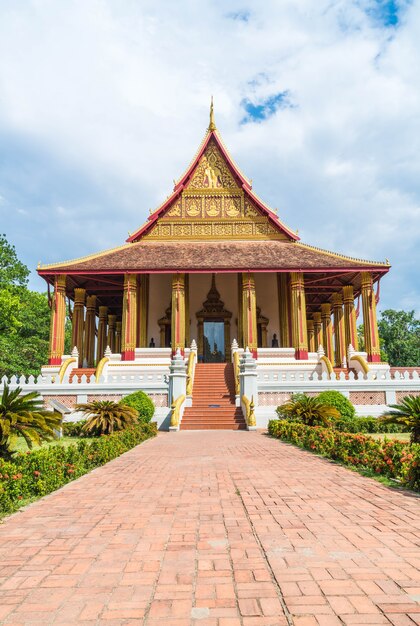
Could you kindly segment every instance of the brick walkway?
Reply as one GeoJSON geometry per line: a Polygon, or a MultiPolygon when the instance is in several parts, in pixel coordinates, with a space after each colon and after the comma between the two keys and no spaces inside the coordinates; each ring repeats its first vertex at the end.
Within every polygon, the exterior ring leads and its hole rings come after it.
{"type": "Polygon", "coordinates": [[[410,626],[420,623],[420,551],[419,547],[420,499],[407,494],[394,492],[375,482],[258,433],[238,432],[187,432],[163,434],[6,520],[0,527],[0,622],[6,626],[28,624],[187,626],[274,626],[292,624],[299,626],[381,625],[410,626]]]}

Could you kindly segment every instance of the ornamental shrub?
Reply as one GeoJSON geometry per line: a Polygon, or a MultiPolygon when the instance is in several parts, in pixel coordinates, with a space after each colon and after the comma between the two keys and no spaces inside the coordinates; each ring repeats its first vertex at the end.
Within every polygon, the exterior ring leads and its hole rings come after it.
{"type": "Polygon", "coordinates": [[[131,407],[137,410],[139,416],[138,418],[140,422],[145,423],[149,423],[153,417],[155,411],[155,407],[153,402],[150,398],[145,392],[141,391],[137,391],[126,396],[119,402],[122,404],[131,407]]]}
{"type": "Polygon", "coordinates": [[[331,428],[313,427],[307,426],[301,423],[284,420],[270,420],[268,429],[270,435],[289,442],[324,456],[341,462],[346,465],[364,469],[368,469],[375,473],[400,480],[402,484],[416,491],[420,491],[420,444],[410,444],[394,440],[378,441],[366,435],[340,432],[331,428]]]}
{"type": "Polygon", "coordinates": [[[342,418],[349,419],[353,419],[356,415],[354,405],[342,394],[338,391],[330,390],[332,391],[324,391],[320,393],[317,397],[318,400],[330,406],[334,406],[339,412],[342,418]]]}
{"type": "Polygon", "coordinates": [[[67,447],[59,444],[15,455],[11,461],[0,460],[0,514],[8,514],[18,509],[24,503],[52,492],[67,483],[104,464],[136,446],[143,441],[156,435],[156,424],[138,424],[109,436],[102,436],[90,441],[86,440],[81,440],[67,447]]]}

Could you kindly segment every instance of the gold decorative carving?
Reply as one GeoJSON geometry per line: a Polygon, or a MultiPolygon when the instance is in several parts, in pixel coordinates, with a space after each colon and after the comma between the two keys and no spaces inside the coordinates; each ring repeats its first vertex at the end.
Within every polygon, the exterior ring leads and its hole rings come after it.
{"type": "Polygon", "coordinates": [[[225,161],[213,140],[208,146],[204,154],[200,160],[188,187],[195,189],[205,189],[234,188],[239,189],[225,161]]]}
{"type": "Polygon", "coordinates": [[[156,225],[145,238],[151,240],[171,240],[175,238],[191,240],[200,239],[210,240],[231,239],[242,239],[246,238],[255,239],[273,239],[282,240],[286,239],[285,235],[270,225],[264,217],[261,217],[257,220],[249,220],[242,218],[237,218],[236,220],[214,219],[209,218],[205,220],[200,218],[195,221],[192,217],[190,222],[184,219],[174,221],[158,222],[156,225]]]}
{"type": "Polygon", "coordinates": [[[238,217],[240,214],[240,199],[238,203],[234,201],[238,199],[232,198],[230,198],[225,200],[225,214],[229,217],[238,217]]]}
{"type": "Polygon", "coordinates": [[[216,217],[220,215],[221,211],[221,198],[217,198],[212,197],[208,198],[205,198],[205,205],[206,215],[212,217],[216,217]]]}
{"type": "Polygon", "coordinates": [[[181,217],[181,200],[179,200],[174,203],[174,204],[170,209],[167,214],[167,216],[172,217],[181,217]]]}
{"type": "Polygon", "coordinates": [[[189,216],[194,217],[198,216],[201,212],[201,210],[197,205],[197,201],[193,200],[187,207],[186,211],[189,216]]]}

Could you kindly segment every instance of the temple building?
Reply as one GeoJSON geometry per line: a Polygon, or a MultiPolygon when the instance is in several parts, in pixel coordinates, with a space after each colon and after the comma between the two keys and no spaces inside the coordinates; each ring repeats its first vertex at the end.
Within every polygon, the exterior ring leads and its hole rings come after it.
{"type": "Polygon", "coordinates": [[[371,364],[381,362],[376,314],[377,294],[374,287],[389,269],[389,263],[361,260],[305,244],[253,191],[251,181],[240,171],[227,150],[216,127],[212,104],[209,127],[193,161],[175,185],[171,194],[121,246],[77,259],[38,267],[38,273],[48,282],[52,313],[51,320],[49,366],[60,367],[64,353],[64,334],[66,314],[70,310],[72,325],[72,346],[77,347],[78,367],[94,371],[107,349],[125,363],[135,363],[142,349],[167,348],[182,353],[195,339],[198,362],[230,362],[233,339],[258,359],[265,349],[288,349],[287,356],[298,364],[308,361],[320,346],[333,367],[345,368],[350,345],[357,352],[359,348],[356,324],[359,308],[363,311],[364,349],[371,364]]]}

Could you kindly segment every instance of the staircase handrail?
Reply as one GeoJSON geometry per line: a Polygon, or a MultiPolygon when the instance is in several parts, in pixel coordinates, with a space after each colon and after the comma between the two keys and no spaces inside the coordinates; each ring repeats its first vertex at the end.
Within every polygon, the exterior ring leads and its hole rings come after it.
{"type": "Polygon", "coordinates": [[[235,394],[237,397],[240,393],[240,380],[239,376],[240,370],[240,359],[239,352],[236,350],[233,354],[233,362],[234,374],[235,390],[235,394]]]}
{"type": "Polygon", "coordinates": [[[329,358],[325,355],[324,355],[319,358],[319,362],[323,362],[325,364],[326,368],[327,371],[330,377],[333,375],[334,371],[333,365],[332,364],[329,358]]]}
{"type": "Polygon", "coordinates": [[[100,378],[101,378],[103,370],[106,364],[107,363],[108,363],[110,359],[109,358],[104,356],[99,362],[96,368],[95,375],[95,382],[98,383],[100,382],[100,378]]]}
{"type": "Polygon", "coordinates": [[[62,383],[63,380],[66,372],[70,364],[75,362],[78,360],[74,357],[70,357],[63,362],[60,368],[58,375],[59,379],[59,383],[62,383]]]}
{"type": "Polygon", "coordinates": [[[364,373],[365,374],[367,374],[370,370],[369,366],[367,362],[363,356],[355,354],[352,354],[349,358],[349,365],[351,360],[357,361],[361,366],[364,373]]]}
{"type": "Polygon", "coordinates": [[[171,410],[170,425],[175,428],[179,426],[180,420],[181,407],[185,401],[186,397],[185,395],[180,395],[177,399],[172,402],[171,406],[171,410]]]}
{"type": "Polygon", "coordinates": [[[195,370],[196,352],[192,349],[189,354],[187,366],[187,371],[186,394],[187,396],[191,396],[192,394],[195,370]]]}
{"type": "Polygon", "coordinates": [[[255,408],[253,396],[250,401],[244,394],[242,397],[242,402],[245,407],[245,414],[244,416],[248,427],[256,427],[255,408]]]}

